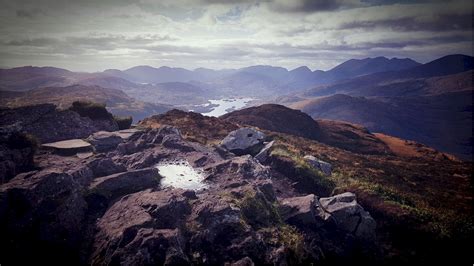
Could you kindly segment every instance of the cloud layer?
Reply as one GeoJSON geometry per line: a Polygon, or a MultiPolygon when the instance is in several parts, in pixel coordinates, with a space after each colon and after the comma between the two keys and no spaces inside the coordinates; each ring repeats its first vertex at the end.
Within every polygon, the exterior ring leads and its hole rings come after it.
{"type": "Polygon", "coordinates": [[[12,67],[26,65],[49,65],[84,71],[95,71],[111,68],[124,69],[135,65],[170,66],[190,68],[204,67],[213,68],[234,68],[257,64],[277,65],[290,68],[306,65],[313,69],[328,69],[348,59],[379,56],[396,57],[409,57],[421,62],[425,62],[447,54],[457,53],[472,54],[472,27],[473,9],[471,1],[453,1],[325,0],[268,0],[264,1],[240,0],[182,0],[164,1],[142,0],[94,0],[72,1],[50,0],[0,0],[0,61],[0,67],[12,67]]]}

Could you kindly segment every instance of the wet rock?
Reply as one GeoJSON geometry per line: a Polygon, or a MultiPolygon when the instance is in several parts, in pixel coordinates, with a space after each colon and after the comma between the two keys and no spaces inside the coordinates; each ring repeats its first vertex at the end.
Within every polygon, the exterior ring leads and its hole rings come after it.
{"type": "Polygon", "coordinates": [[[326,175],[331,175],[332,171],[332,166],[331,164],[318,159],[315,157],[311,155],[307,155],[303,157],[311,166],[320,171],[326,175]]]}
{"type": "Polygon", "coordinates": [[[168,261],[178,261],[178,257],[182,255],[180,261],[187,261],[183,251],[183,241],[179,228],[184,218],[190,211],[190,206],[186,197],[182,196],[183,190],[171,190],[153,191],[149,189],[123,197],[112,206],[97,223],[98,231],[94,238],[94,253],[90,262],[95,265],[114,264],[124,264],[143,265],[156,264],[161,265],[168,261]]]}
{"type": "Polygon", "coordinates": [[[330,213],[339,228],[362,239],[371,240],[375,239],[375,232],[376,224],[374,220],[367,211],[366,211],[357,203],[355,194],[350,192],[339,194],[332,197],[325,198],[321,198],[320,201],[321,206],[326,212],[330,213]]]}
{"type": "Polygon", "coordinates": [[[122,138],[116,134],[112,132],[102,131],[100,131],[93,134],[87,138],[87,140],[94,148],[96,152],[105,152],[110,151],[116,148],[119,144],[123,142],[122,138]]]}
{"type": "Polygon", "coordinates": [[[255,159],[261,163],[263,163],[262,164],[267,162],[269,158],[270,151],[274,143],[274,141],[270,141],[272,142],[267,143],[257,155],[255,155],[255,159]]]}
{"type": "Polygon", "coordinates": [[[149,168],[147,169],[133,170],[131,171],[114,174],[97,178],[93,181],[89,187],[90,193],[100,195],[110,200],[128,194],[150,188],[158,187],[160,178],[157,168],[149,168]]]}
{"type": "Polygon", "coordinates": [[[262,132],[255,130],[256,129],[245,127],[247,128],[241,128],[237,130],[231,132],[222,140],[220,145],[224,148],[233,153],[237,155],[251,154],[254,155],[258,153],[262,149],[265,136],[262,132]]]}
{"type": "Polygon", "coordinates": [[[211,174],[211,178],[213,177],[220,176],[224,173],[228,174],[227,177],[234,176],[235,178],[256,179],[266,179],[270,177],[269,169],[256,161],[252,156],[248,155],[242,155],[244,156],[235,157],[229,160],[226,160],[203,168],[211,174]]]}

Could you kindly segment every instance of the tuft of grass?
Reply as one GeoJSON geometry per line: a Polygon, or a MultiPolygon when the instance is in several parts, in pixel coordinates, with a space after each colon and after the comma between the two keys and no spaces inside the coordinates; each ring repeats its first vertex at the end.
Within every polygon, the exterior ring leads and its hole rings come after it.
{"type": "Polygon", "coordinates": [[[287,253],[287,262],[291,265],[306,265],[309,261],[308,251],[305,248],[304,238],[303,234],[293,227],[287,224],[281,223],[280,224],[273,226],[260,229],[259,231],[263,236],[265,242],[271,246],[278,247],[283,246],[287,253]]]}
{"type": "Polygon", "coordinates": [[[240,208],[242,212],[243,218],[247,224],[257,227],[266,227],[277,223],[281,223],[282,220],[279,214],[277,207],[265,199],[264,195],[253,190],[248,190],[242,199],[236,202],[236,203],[240,208]]]}

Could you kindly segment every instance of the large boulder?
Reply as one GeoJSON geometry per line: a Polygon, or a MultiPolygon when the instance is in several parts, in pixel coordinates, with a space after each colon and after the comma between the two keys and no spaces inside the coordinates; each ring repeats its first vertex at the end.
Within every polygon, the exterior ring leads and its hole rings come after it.
{"type": "Polygon", "coordinates": [[[231,132],[222,140],[220,145],[227,150],[237,155],[241,155],[248,154],[256,155],[262,148],[265,135],[261,132],[252,128],[246,127],[231,132]]]}
{"type": "Polygon", "coordinates": [[[190,213],[189,200],[185,191],[179,189],[155,191],[148,189],[124,197],[111,206],[97,223],[97,233],[94,238],[94,252],[90,262],[95,265],[123,264],[130,265],[162,265],[166,263],[185,263],[187,259],[183,251],[183,239],[179,229],[186,215],[190,213]]]}
{"type": "Polygon", "coordinates": [[[304,158],[308,164],[309,164],[314,168],[320,171],[326,175],[331,175],[332,171],[332,165],[329,163],[323,161],[311,155],[305,155],[304,158]]]}
{"type": "Polygon", "coordinates": [[[322,208],[328,213],[329,213],[337,225],[337,227],[347,232],[355,235],[356,237],[367,240],[375,240],[375,233],[376,225],[375,221],[365,209],[357,203],[355,194],[350,192],[339,194],[331,197],[323,198],[319,200],[322,208]]]}
{"type": "Polygon", "coordinates": [[[119,144],[123,142],[123,140],[120,136],[113,132],[104,131],[100,131],[93,134],[87,138],[88,142],[93,145],[96,152],[105,152],[110,151],[116,148],[119,144]]]}

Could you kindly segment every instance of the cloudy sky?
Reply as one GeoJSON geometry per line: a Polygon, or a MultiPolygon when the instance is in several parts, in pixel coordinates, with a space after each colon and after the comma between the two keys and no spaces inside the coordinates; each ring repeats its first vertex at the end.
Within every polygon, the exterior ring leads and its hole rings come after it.
{"type": "Polygon", "coordinates": [[[470,0],[442,1],[340,0],[173,0],[167,1],[139,0],[0,0],[0,68],[28,65],[61,67],[78,71],[99,71],[109,68],[125,69],[136,65],[167,66],[184,67],[190,69],[200,67],[215,68],[234,68],[258,64],[281,66],[291,69],[305,64],[312,69],[328,69],[348,59],[380,56],[393,57],[409,57],[421,62],[426,62],[447,54],[460,53],[472,55],[473,43],[472,27],[473,7],[470,0]]]}

